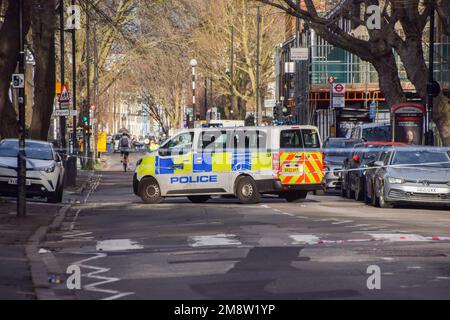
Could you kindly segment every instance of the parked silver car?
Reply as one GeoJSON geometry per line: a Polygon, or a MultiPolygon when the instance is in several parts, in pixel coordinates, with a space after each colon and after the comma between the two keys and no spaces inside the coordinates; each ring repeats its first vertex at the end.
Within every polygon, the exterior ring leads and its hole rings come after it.
{"type": "Polygon", "coordinates": [[[450,205],[450,149],[446,148],[422,147],[415,147],[411,148],[400,148],[390,151],[384,159],[384,161],[376,161],[374,165],[380,167],[375,171],[374,182],[374,186],[375,204],[381,207],[391,207],[395,204],[400,203],[418,203],[431,204],[450,205]]]}

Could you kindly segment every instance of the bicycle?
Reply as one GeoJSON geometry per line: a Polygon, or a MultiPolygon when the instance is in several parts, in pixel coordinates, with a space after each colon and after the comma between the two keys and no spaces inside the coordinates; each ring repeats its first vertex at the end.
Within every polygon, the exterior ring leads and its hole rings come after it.
{"type": "Polygon", "coordinates": [[[129,152],[124,152],[123,150],[122,155],[122,161],[121,161],[123,165],[124,172],[127,172],[128,162],[129,152]]]}

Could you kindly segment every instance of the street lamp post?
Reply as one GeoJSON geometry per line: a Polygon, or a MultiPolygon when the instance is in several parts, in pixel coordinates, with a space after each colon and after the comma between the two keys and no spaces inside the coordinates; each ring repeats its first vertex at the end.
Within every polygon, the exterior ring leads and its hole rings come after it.
{"type": "Polygon", "coordinates": [[[196,68],[197,64],[198,64],[196,59],[192,59],[190,62],[190,64],[192,68],[192,98],[193,114],[193,118],[194,122],[192,124],[193,128],[194,126],[194,125],[196,117],[196,68]]]}
{"type": "MultiPolygon", "coordinates": [[[[17,192],[17,217],[24,217],[26,214],[26,165],[25,142],[25,89],[23,85],[19,90],[18,106],[19,112],[19,150],[17,158],[18,165],[17,178],[17,183],[18,187],[17,192]]],[[[23,21],[23,15],[24,5],[23,0],[19,0],[18,4],[19,38],[19,73],[24,75],[25,71],[24,58],[25,60],[24,38],[23,21]]]]}

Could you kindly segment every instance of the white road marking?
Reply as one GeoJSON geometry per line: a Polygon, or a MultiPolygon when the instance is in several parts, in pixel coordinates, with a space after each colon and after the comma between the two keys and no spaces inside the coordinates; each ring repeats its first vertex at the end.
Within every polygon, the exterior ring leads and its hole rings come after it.
{"type": "Polygon", "coordinates": [[[261,207],[268,209],[269,209],[271,208],[267,205],[261,205],[261,207]]]}
{"type": "Polygon", "coordinates": [[[81,211],[81,209],[78,209],[70,226],[69,230],[71,230],[71,232],[74,228],[76,222],[78,218],[79,214],[81,211]]]}
{"type": "MultiPolygon", "coordinates": [[[[121,280],[120,278],[101,276],[97,274],[104,273],[110,271],[110,268],[103,268],[89,265],[85,264],[86,262],[101,258],[107,257],[107,254],[101,253],[94,253],[94,256],[89,258],[78,261],[72,264],[78,266],[82,268],[93,270],[95,270],[86,274],[82,274],[82,276],[86,276],[87,278],[100,280],[102,281],[97,282],[87,285],[83,286],[83,290],[94,292],[104,293],[112,295],[106,298],[101,299],[104,300],[115,300],[127,296],[134,294],[134,292],[122,292],[115,290],[109,289],[105,289],[97,288],[97,286],[111,283],[116,282],[121,280]]],[[[78,254],[87,254],[92,255],[89,253],[75,253],[78,254]]]]}
{"type": "Polygon", "coordinates": [[[193,236],[189,237],[189,245],[192,247],[217,246],[228,246],[243,245],[240,241],[236,239],[236,235],[232,234],[218,234],[214,235],[193,236]]]}
{"type": "Polygon", "coordinates": [[[92,232],[85,232],[71,231],[63,234],[62,237],[65,240],[70,240],[81,241],[92,240],[95,238],[93,237],[88,237],[86,236],[92,234],[92,232]]]}
{"type": "Polygon", "coordinates": [[[343,224],[350,223],[354,222],[351,220],[342,220],[344,221],[332,222],[333,225],[338,225],[343,224]]]}
{"type": "Polygon", "coordinates": [[[296,234],[294,235],[289,235],[290,238],[294,240],[294,243],[292,244],[317,244],[320,240],[320,238],[314,235],[302,234],[296,234]]]}
{"type": "Polygon", "coordinates": [[[111,239],[113,240],[109,240],[97,241],[96,250],[99,251],[103,251],[108,252],[117,251],[136,250],[145,248],[143,246],[138,244],[136,241],[132,241],[129,239],[111,239]]]}

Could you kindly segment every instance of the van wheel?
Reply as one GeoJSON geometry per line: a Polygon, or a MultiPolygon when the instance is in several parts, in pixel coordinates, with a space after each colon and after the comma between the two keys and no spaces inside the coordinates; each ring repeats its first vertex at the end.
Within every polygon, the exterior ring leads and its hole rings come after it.
{"type": "Polygon", "coordinates": [[[282,196],[286,199],[287,202],[299,202],[300,200],[304,200],[307,196],[308,191],[302,190],[301,191],[297,191],[287,192],[282,196]]]}
{"type": "Polygon", "coordinates": [[[144,203],[151,204],[157,204],[161,202],[162,200],[161,194],[161,190],[157,181],[153,178],[144,178],[139,184],[139,195],[143,201],[144,203]]]}
{"type": "Polygon", "coordinates": [[[261,196],[257,188],[255,181],[250,177],[244,176],[237,181],[236,192],[236,196],[240,201],[243,204],[254,204],[259,202],[261,197],[261,196]]]}
{"type": "Polygon", "coordinates": [[[212,198],[209,196],[189,196],[187,197],[191,202],[196,203],[204,203],[208,201],[208,200],[212,198]]]}

